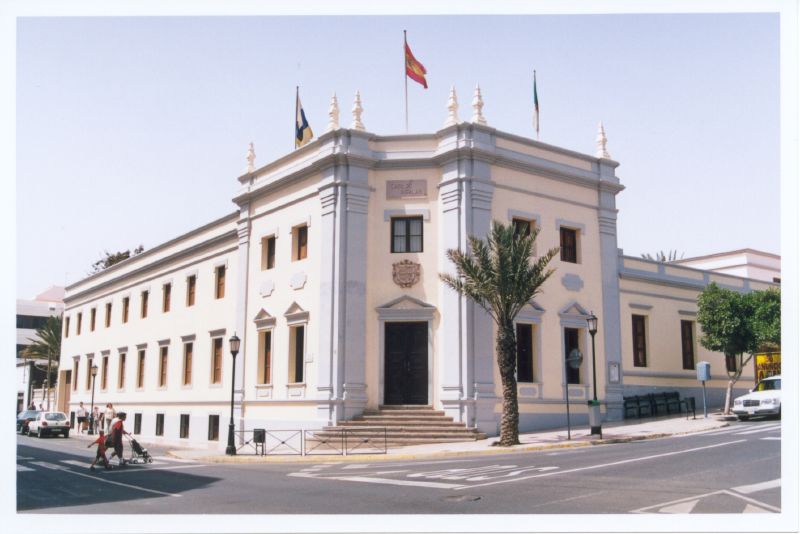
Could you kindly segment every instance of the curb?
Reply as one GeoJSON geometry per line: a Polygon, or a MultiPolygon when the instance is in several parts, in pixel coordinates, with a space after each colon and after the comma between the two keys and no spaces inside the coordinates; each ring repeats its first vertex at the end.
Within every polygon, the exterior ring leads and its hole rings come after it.
{"type": "MultiPolygon", "coordinates": [[[[548,444],[518,445],[513,448],[503,447],[494,447],[487,449],[464,451],[446,451],[392,454],[370,454],[343,456],[334,455],[290,456],[228,456],[222,455],[189,457],[200,462],[222,464],[253,464],[330,463],[347,463],[352,462],[408,460],[449,457],[480,456],[503,454],[511,454],[519,452],[533,452],[545,450],[565,449],[624,443],[697,433],[731,426],[726,423],[721,426],[709,429],[693,430],[682,432],[663,432],[644,435],[548,444]]],[[[165,455],[178,458],[186,458],[180,451],[168,450],[165,455]]]]}

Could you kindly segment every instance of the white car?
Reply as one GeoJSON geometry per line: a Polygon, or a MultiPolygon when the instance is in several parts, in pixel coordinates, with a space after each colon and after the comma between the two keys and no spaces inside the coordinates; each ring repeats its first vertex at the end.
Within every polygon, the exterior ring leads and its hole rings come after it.
{"type": "Polygon", "coordinates": [[[54,434],[62,434],[65,438],[69,437],[70,425],[68,418],[63,412],[50,412],[44,411],[38,413],[37,417],[29,422],[28,427],[28,432],[29,436],[36,436],[40,438],[45,435],[54,434]]]}
{"type": "Polygon", "coordinates": [[[763,379],[746,395],[734,399],[733,408],[733,412],[741,420],[746,420],[751,416],[774,415],[780,417],[781,411],[781,375],[768,377],[763,379]]]}

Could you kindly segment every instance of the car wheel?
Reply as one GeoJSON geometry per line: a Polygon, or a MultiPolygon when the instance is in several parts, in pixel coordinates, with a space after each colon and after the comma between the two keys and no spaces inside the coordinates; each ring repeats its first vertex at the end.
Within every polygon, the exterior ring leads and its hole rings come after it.
{"type": "Polygon", "coordinates": [[[747,421],[749,418],[749,416],[747,415],[739,415],[737,416],[740,421],[747,421]]]}
{"type": "Polygon", "coordinates": [[[69,436],[69,430],[67,430],[63,432],[63,434],[64,438],[68,438],[69,436]]]}
{"type": "Polygon", "coordinates": [[[44,436],[43,435],[41,428],[38,428],[37,431],[37,438],[41,438],[40,439],[44,436]]]}

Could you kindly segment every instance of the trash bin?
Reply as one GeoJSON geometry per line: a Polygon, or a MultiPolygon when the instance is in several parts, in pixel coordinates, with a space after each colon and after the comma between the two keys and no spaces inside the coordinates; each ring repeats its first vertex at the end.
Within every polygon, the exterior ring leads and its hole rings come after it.
{"type": "Polygon", "coordinates": [[[601,426],[602,418],[600,406],[600,402],[595,400],[588,400],[588,410],[590,430],[591,434],[602,437],[602,430],[601,426]]]}

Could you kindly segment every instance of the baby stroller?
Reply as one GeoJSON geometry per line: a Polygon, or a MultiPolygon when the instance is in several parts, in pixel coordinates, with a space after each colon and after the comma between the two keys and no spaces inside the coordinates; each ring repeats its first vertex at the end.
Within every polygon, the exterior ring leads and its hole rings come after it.
{"type": "Polygon", "coordinates": [[[153,463],[153,457],[148,453],[147,449],[141,446],[138,441],[128,434],[125,434],[129,439],[131,447],[131,456],[125,463],[138,464],[153,463]]]}

